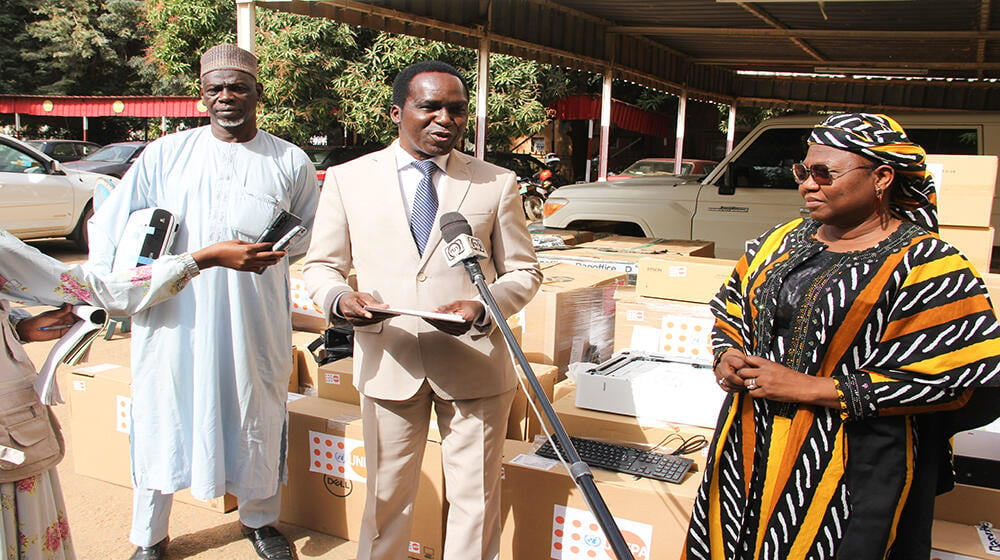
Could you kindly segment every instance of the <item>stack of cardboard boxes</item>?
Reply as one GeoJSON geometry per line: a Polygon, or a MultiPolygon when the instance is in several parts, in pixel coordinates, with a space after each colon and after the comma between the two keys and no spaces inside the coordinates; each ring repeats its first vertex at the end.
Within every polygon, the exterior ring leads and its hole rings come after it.
{"type": "Polygon", "coordinates": [[[963,252],[980,273],[989,273],[995,230],[990,224],[997,173],[998,156],[958,155],[927,155],[927,167],[934,177],[937,190],[939,229],[940,236],[963,252]]]}
{"type": "MultiPolygon", "coordinates": [[[[130,334],[118,334],[110,340],[100,339],[93,344],[87,361],[72,370],[68,376],[69,389],[67,397],[70,407],[70,428],[73,434],[73,453],[74,467],[77,473],[125,487],[132,487],[129,438],[130,430],[131,378],[130,361],[130,334]]],[[[195,498],[185,489],[174,496],[176,500],[220,512],[227,512],[236,509],[236,498],[230,494],[206,501],[195,498]]]]}

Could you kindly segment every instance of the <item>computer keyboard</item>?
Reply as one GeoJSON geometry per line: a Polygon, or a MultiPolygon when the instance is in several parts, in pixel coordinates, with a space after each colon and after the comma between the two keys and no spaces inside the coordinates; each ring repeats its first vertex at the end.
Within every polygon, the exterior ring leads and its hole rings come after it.
{"type": "MultiPolygon", "coordinates": [[[[693,464],[694,460],[675,455],[640,449],[627,446],[575,437],[569,437],[583,461],[591,466],[679,484],[684,476],[693,464]]],[[[550,441],[546,441],[535,453],[541,456],[554,459],[558,458],[550,441]]]]}

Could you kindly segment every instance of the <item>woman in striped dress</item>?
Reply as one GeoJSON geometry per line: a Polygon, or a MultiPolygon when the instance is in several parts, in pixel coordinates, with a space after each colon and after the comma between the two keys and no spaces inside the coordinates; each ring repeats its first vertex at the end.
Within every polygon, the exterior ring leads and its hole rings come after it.
{"type": "Polygon", "coordinates": [[[721,388],[729,393],[721,413],[689,528],[686,559],[869,559],[929,557],[930,524],[940,456],[947,448],[943,435],[959,411],[971,398],[995,400],[1000,379],[1000,328],[979,275],[961,253],[938,237],[934,190],[921,147],[910,142],[900,124],[885,115],[849,114],[832,116],[812,131],[806,160],[792,168],[810,216],[777,227],[749,243],[732,276],[713,301],[715,372],[721,388]],[[919,542],[899,536],[909,530],[919,542]]]}

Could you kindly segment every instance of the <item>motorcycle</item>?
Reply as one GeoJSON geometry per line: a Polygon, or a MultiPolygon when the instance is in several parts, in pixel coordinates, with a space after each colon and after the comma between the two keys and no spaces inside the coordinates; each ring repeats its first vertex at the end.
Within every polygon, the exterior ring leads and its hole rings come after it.
{"type": "Polygon", "coordinates": [[[549,169],[545,169],[530,178],[519,180],[519,191],[521,195],[524,213],[527,219],[534,220],[542,219],[545,200],[550,196],[552,192],[566,183],[549,169]]]}

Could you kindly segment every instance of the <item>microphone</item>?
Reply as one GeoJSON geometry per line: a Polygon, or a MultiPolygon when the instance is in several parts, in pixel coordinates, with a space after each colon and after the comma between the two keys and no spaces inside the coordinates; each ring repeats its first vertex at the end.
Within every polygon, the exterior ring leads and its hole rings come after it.
{"type": "Polygon", "coordinates": [[[481,240],[473,236],[471,226],[463,215],[457,212],[449,212],[442,215],[440,222],[442,237],[447,243],[443,250],[447,264],[452,267],[462,263],[473,277],[477,276],[482,277],[482,272],[477,260],[487,258],[488,254],[481,240]]]}

